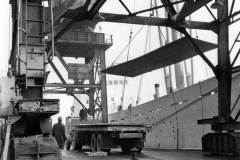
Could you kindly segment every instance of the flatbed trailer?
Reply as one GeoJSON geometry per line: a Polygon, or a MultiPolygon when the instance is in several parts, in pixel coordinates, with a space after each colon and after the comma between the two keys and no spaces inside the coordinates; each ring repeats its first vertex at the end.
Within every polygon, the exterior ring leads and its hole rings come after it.
{"type": "Polygon", "coordinates": [[[92,151],[105,151],[109,153],[111,149],[112,148],[121,147],[122,151],[125,152],[130,152],[130,149],[134,147],[138,149],[138,152],[142,152],[141,151],[144,146],[145,137],[146,133],[146,126],[138,124],[121,124],[103,123],[91,120],[87,121],[80,121],[80,119],[75,117],[69,117],[68,116],[66,125],[67,127],[67,132],[73,134],[73,148],[76,150],[82,150],[82,146],[86,146],[84,145],[90,146],[92,151]]]}

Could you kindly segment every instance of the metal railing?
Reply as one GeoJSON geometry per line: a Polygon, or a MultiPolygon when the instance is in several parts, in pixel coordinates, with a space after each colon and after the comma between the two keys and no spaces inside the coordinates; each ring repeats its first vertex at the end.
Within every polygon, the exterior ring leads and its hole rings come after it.
{"type": "Polygon", "coordinates": [[[88,43],[95,44],[112,44],[113,42],[112,35],[108,35],[103,33],[85,32],[77,31],[67,31],[59,40],[59,41],[76,42],[88,43]]]}

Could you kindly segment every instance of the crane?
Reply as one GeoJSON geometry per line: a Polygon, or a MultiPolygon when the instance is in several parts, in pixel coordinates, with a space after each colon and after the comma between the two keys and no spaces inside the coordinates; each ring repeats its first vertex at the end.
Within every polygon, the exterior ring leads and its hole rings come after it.
{"type": "MultiPolygon", "coordinates": [[[[93,56],[86,57],[87,64],[84,66],[88,72],[87,73],[91,72],[91,84],[84,84],[76,80],[74,84],[69,84],[63,79],[61,74],[53,61],[54,57],[58,57],[68,70],[76,68],[76,64],[69,64],[69,68],[64,60],[56,47],[58,45],[57,41],[79,20],[79,14],[85,13],[83,19],[94,17],[105,1],[87,1],[79,4],[74,1],[65,1],[63,6],[58,6],[57,1],[49,0],[10,0],[9,2],[12,8],[12,46],[9,61],[8,77],[1,79],[1,85],[4,89],[1,94],[3,103],[0,108],[1,114],[1,118],[5,118],[5,123],[1,133],[6,134],[2,157],[3,160],[20,158],[23,159],[30,158],[39,159],[40,155],[44,159],[48,159],[59,160],[59,149],[54,137],[51,137],[52,127],[51,116],[59,113],[59,99],[47,99],[42,97],[49,87],[56,92],[56,88],[65,88],[64,93],[71,95],[81,102],[76,95],[76,89],[86,87],[89,91],[83,90],[79,92],[88,92],[92,100],[91,103],[92,115],[94,116],[95,99],[96,89],[98,92],[97,100],[101,94],[105,94],[105,89],[99,92],[98,88],[104,88],[104,83],[96,85],[93,77],[95,73],[91,71],[90,67],[100,68],[100,64],[95,61],[101,59],[101,62],[105,60],[104,54],[99,53],[103,50],[98,50],[98,53],[93,52],[93,56]],[[48,73],[46,70],[46,65],[50,65],[57,74],[61,80],[63,84],[47,84],[48,73]],[[72,10],[76,15],[65,21],[61,21],[65,8],[73,6],[72,10]],[[73,10],[75,9],[73,5],[77,5],[78,10],[73,10]]],[[[106,106],[104,103],[104,98],[102,98],[101,108],[106,109],[102,105],[106,106]]],[[[102,114],[104,121],[108,120],[106,114],[102,114]]],[[[104,48],[108,48],[111,44],[104,44],[104,48]]],[[[106,77],[98,75],[102,80],[106,77]]],[[[75,55],[74,57],[80,57],[75,55]]],[[[90,33],[91,35],[96,36],[90,33]]]]}
{"type": "Polygon", "coordinates": [[[38,159],[41,153],[45,157],[51,157],[51,159],[58,159],[59,155],[58,147],[54,138],[50,137],[51,129],[51,122],[50,117],[59,112],[59,99],[47,99],[43,98],[43,86],[47,75],[45,69],[47,40],[46,36],[52,32],[52,25],[48,25],[49,29],[47,29],[47,23],[51,23],[53,16],[51,13],[49,19],[46,18],[46,12],[53,10],[51,1],[37,0],[39,1],[21,0],[13,1],[11,0],[10,3],[12,7],[12,25],[13,30],[12,47],[9,62],[10,67],[8,73],[8,77],[2,80],[2,85],[7,85],[5,92],[10,92],[11,96],[7,99],[8,103],[5,105],[1,106],[1,110],[6,110],[0,115],[6,119],[6,134],[4,147],[2,156],[2,160],[13,159],[17,157],[23,157],[29,154],[31,149],[33,150],[32,154],[38,159]]]}

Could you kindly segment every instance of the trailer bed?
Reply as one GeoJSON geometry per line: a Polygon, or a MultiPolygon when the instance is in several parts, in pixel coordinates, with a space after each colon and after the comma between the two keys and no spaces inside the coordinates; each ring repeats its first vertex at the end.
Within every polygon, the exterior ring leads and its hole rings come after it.
{"type": "Polygon", "coordinates": [[[94,124],[81,124],[72,126],[72,130],[75,131],[124,131],[122,132],[127,131],[145,131],[146,127],[145,125],[133,124],[119,124],[103,123],[98,123],[94,124]]]}
{"type": "MultiPolygon", "coordinates": [[[[121,147],[123,152],[129,152],[131,148],[136,147],[140,153],[144,146],[144,142],[146,137],[146,126],[141,124],[135,124],[131,123],[127,124],[105,123],[97,120],[89,120],[83,121],[78,117],[67,117],[66,123],[67,133],[73,135],[73,145],[75,150],[82,150],[82,146],[90,146],[92,151],[105,151],[110,152],[111,148],[121,147]]],[[[70,146],[67,147],[70,148],[70,146]]]]}

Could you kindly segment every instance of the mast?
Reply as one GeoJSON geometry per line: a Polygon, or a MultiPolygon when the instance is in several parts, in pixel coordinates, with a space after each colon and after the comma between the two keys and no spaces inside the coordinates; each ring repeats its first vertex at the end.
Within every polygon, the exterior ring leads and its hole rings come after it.
{"type": "MultiPolygon", "coordinates": [[[[172,92],[172,78],[171,67],[169,66],[163,68],[164,73],[165,85],[167,94],[170,94],[168,93],[172,92]]],[[[166,44],[168,44],[170,40],[169,34],[169,30],[168,27],[165,27],[166,36],[165,43],[165,44],[164,45],[163,41],[161,33],[161,27],[159,26],[157,27],[158,31],[158,35],[159,39],[160,47],[164,46],[166,44]]],[[[156,16],[159,17],[160,17],[159,12],[158,10],[155,10],[156,16]]],[[[154,0],[154,6],[157,6],[157,0],[154,0]]],[[[169,16],[168,15],[166,11],[165,12],[165,17],[169,16]]]]}
{"type": "MultiPolygon", "coordinates": [[[[167,94],[169,94],[171,90],[172,86],[171,77],[171,70],[169,66],[164,68],[163,69],[164,72],[165,86],[167,94]]],[[[161,48],[164,45],[161,33],[161,27],[159,26],[157,27],[158,31],[158,34],[160,46],[161,48]]],[[[169,28],[165,27],[166,37],[165,44],[169,43],[169,36],[168,29],[169,28]]],[[[160,17],[159,12],[158,10],[155,10],[156,16],[159,17],[160,17]]],[[[154,0],[154,6],[157,6],[157,0],[154,0]]],[[[165,15],[167,18],[167,14],[165,11],[165,15]]]]}
{"type": "MultiPolygon", "coordinates": [[[[166,89],[168,95],[171,91],[172,93],[172,87],[173,89],[172,84],[172,77],[171,68],[172,67],[168,66],[164,68],[164,73],[166,88],[166,89]]],[[[166,44],[168,44],[170,40],[168,39],[170,39],[169,36],[169,28],[167,27],[165,27],[166,31],[166,44]]],[[[165,16],[167,19],[168,15],[166,9],[165,10],[165,16]]]]}
{"type": "MultiPolygon", "coordinates": [[[[181,65],[181,62],[178,63],[174,65],[175,73],[176,89],[180,89],[184,88],[184,73],[183,69],[181,65]]],[[[180,35],[180,33],[178,34],[176,30],[172,29],[171,28],[172,36],[172,41],[173,41],[177,40],[179,35],[180,35]]],[[[176,4],[176,10],[178,11],[179,9],[178,4],[176,4]]]]}
{"type": "MultiPolygon", "coordinates": [[[[190,61],[191,70],[190,75],[187,75],[187,81],[188,85],[190,85],[194,84],[194,69],[193,58],[191,58],[190,61]],[[189,80],[190,77],[190,82],[189,80]]],[[[192,29],[189,29],[189,32],[192,37],[192,29]]],[[[190,14],[189,19],[191,22],[191,16],[190,14]]]]}

